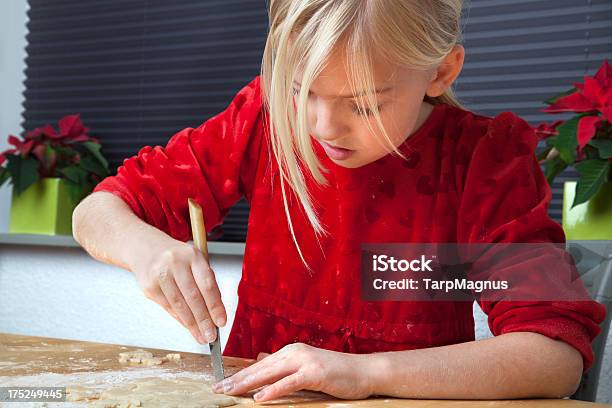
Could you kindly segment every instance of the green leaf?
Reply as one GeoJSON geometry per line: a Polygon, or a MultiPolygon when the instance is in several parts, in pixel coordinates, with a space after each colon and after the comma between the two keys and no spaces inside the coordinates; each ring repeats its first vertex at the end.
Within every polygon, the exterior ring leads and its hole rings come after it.
{"type": "Polygon", "coordinates": [[[98,161],[106,170],[108,173],[108,163],[101,153],[101,145],[97,143],[91,142],[85,142],[81,144],[86,147],[98,161]]]}
{"type": "Polygon", "coordinates": [[[612,140],[606,139],[592,139],[588,144],[598,149],[599,155],[602,159],[612,158],[612,140]]]}
{"type": "Polygon", "coordinates": [[[103,178],[108,174],[107,169],[101,164],[96,160],[95,160],[90,156],[82,156],[82,157],[78,165],[87,171],[95,174],[103,178]]]}
{"type": "Polygon", "coordinates": [[[73,159],[79,152],[72,148],[58,145],[54,145],[53,148],[57,153],[57,157],[56,168],[61,168],[68,167],[73,165],[73,159]]]}
{"type": "Polygon", "coordinates": [[[590,199],[600,188],[607,180],[610,169],[610,164],[607,160],[595,159],[590,160],[585,160],[575,164],[575,166],[580,175],[576,188],[576,193],[572,207],[572,208],[590,199]]]}
{"type": "Polygon", "coordinates": [[[70,192],[71,198],[74,202],[78,202],[88,190],[90,183],[88,179],[89,173],[84,169],[75,164],[61,169],[58,169],[58,173],[62,174],[65,179],[70,192]]]}
{"type": "Polygon", "coordinates": [[[68,180],[78,184],[82,184],[86,179],[87,175],[87,171],[75,165],[71,165],[57,170],[58,172],[64,176],[68,180]]]}
{"type": "Polygon", "coordinates": [[[7,168],[3,167],[0,167],[0,187],[10,178],[10,174],[7,168]]]}
{"type": "Polygon", "coordinates": [[[569,95],[572,94],[577,91],[577,88],[574,87],[562,93],[552,97],[544,101],[544,103],[551,105],[555,103],[557,100],[561,98],[569,95]]]}
{"type": "Polygon", "coordinates": [[[592,146],[588,144],[586,145],[585,145],[583,149],[584,157],[583,159],[600,159],[597,149],[592,146]]]}
{"type": "Polygon", "coordinates": [[[66,179],[66,185],[71,199],[74,203],[78,203],[83,197],[85,193],[83,186],[81,184],[73,182],[73,181],[66,179]]]}
{"type": "Polygon", "coordinates": [[[557,127],[558,135],[547,139],[549,145],[556,147],[559,152],[562,159],[568,164],[572,164],[576,159],[576,149],[578,145],[577,138],[577,128],[581,115],[573,117],[557,127]]]}
{"type": "Polygon", "coordinates": [[[19,195],[30,186],[39,180],[38,165],[39,165],[38,161],[32,158],[24,158],[19,155],[13,155],[11,156],[7,156],[8,161],[7,170],[11,173],[13,181],[13,187],[17,195],[19,195]]]}
{"type": "Polygon", "coordinates": [[[544,173],[549,184],[552,187],[555,177],[563,171],[567,167],[567,163],[558,156],[553,159],[544,163],[545,169],[544,173]]]}
{"type": "Polygon", "coordinates": [[[54,145],[53,148],[57,153],[63,156],[71,157],[75,156],[78,152],[78,151],[71,147],[69,147],[58,145],[54,145]]]}

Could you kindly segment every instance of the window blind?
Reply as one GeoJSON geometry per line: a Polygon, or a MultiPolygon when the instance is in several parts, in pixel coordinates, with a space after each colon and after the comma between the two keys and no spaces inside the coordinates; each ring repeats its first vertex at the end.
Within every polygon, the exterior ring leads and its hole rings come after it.
{"type": "MultiPolygon", "coordinates": [[[[455,88],[460,99],[467,108],[481,114],[494,116],[504,111],[512,111],[534,126],[544,121],[551,122],[558,119],[567,119],[573,115],[564,114],[554,115],[541,112],[546,106],[543,101],[572,87],[575,82],[582,81],[584,75],[593,75],[605,58],[612,58],[612,2],[608,0],[470,0],[464,8],[462,21],[466,54],[463,71],[457,81],[455,88]]],[[[561,222],[563,187],[563,181],[576,179],[577,173],[572,167],[557,177],[552,188],[553,198],[548,212],[556,221],[561,222]]]]}
{"type": "MultiPolygon", "coordinates": [[[[145,145],[165,145],[171,136],[185,127],[195,127],[226,108],[235,94],[258,74],[268,25],[265,1],[241,0],[104,0],[29,0],[24,119],[23,128],[30,129],[48,123],[54,123],[65,114],[80,112],[84,122],[103,145],[103,151],[113,170],[145,145]]],[[[230,212],[222,226],[223,234],[220,239],[224,241],[244,241],[248,214],[248,204],[243,199],[230,212]]]]}

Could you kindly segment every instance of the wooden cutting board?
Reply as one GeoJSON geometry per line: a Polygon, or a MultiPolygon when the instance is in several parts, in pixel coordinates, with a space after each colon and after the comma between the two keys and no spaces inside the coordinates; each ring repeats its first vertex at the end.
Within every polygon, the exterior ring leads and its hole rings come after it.
{"type": "MultiPolygon", "coordinates": [[[[119,381],[126,376],[139,374],[162,369],[166,372],[184,375],[205,373],[212,376],[209,355],[180,352],[182,359],[176,362],[170,360],[155,368],[129,366],[119,363],[117,356],[121,352],[134,350],[140,347],[126,346],[71,340],[9,334],[0,333],[0,385],[5,384],[12,379],[16,382],[23,381],[27,378],[40,378],[42,382],[51,375],[55,380],[65,378],[63,385],[85,385],[73,382],[95,375],[107,375],[106,380],[116,375],[119,381]],[[57,373],[66,377],[58,377],[57,373]]],[[[611,406],[570,400],[536,399],[530,400],[478,401],[423,400],[413,400],[382,398],[374,398],[357,401],[348,401],[335,399],[324,394],[311,392],[300,392],[269,405],[276,407],[320,408],[325,407],[383,407],[387,408],[406,407],[414,408],[437,407],[444,408],[471,407],[475,408],[484,407],[494,408],[501,407],[513,408],[536,407],[540,408],[557,407],[565,408],[576,407],[593,408],[611,406]]],[[[231,375],[242,368],[252,364],[253,360],[223,357],[227,375],[231,375]]],[[[141,348],[161,357],[174,351],[157,349],[141,348]]],[[[41,387],[46,384],[36,384],[41,387]]]]}

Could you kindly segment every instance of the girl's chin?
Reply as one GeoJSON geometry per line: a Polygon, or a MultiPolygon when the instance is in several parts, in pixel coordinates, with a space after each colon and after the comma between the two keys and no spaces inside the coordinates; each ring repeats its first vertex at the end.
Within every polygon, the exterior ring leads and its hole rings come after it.
{"type": "Polygon", "coordinates": [[[372,160],[365,160],[359,155],[355,152],[351,157],[345,160],[337,160],[331,159],[335,164],[341,167],[352,169],[362,167],[367,165],[373,162],[372,160]]]}

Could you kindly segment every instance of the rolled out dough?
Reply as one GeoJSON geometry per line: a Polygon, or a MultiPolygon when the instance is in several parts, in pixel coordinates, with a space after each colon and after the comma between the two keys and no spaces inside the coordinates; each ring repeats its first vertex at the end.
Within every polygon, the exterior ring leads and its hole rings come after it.
{"type": "Polygon", "coordinates": [[[188,378],[164,379],[150,377],[137,380],[128,384],[100,392],[93,392],[81,386],[67,387],[67,400],[74,402],[90,402],[92,407],[101,408],[131,408],[135,407],[152,408],[212,408],[225,407],[245,403],[252,405],[253,400],[248,398],[234,397],[213,393],[210,385],[199,380],[188,378]]]}

